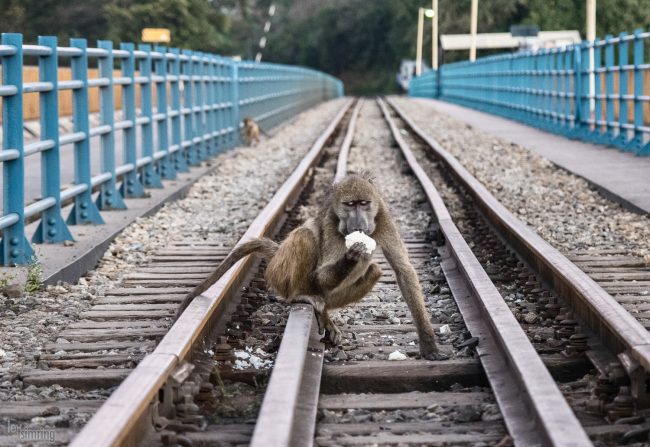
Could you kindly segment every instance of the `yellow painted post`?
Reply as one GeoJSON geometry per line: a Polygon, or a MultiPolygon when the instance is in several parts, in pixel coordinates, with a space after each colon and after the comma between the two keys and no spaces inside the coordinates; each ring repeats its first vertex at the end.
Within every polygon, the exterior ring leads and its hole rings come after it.
{"type": "Polygon", "coordinates": [[[438,0],[432,0],[432,8],[433,12],[432,21],[432,68],[437,71],[438,68],[438,19],[439,15],[438,10],[438,0]]]}
{"type": "Polygon", "coordinates": [[[478,4],[478,0],[471,0],[471,19],[470,42],[470,48],[469,61],[475,61],[476,57],[476,42],[477,26],[478,4]]]}
{"type": "Polygon", "coordinates": [[[424,8],[419,8],[418,13],[418,18],[417,41],[416,46],[417,50],[416,59],[416,75],[419,76],[422,72],[422,52],[423,30],[423,26],[424,8]]]}

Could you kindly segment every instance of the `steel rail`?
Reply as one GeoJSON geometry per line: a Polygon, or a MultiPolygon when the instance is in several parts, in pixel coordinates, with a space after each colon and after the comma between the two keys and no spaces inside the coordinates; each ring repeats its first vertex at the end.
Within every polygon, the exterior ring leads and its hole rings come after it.
{"type": "MultiPolygon", "coordinates": [[[[323,363],[324,344],[320,340],[314,320],[312,305],[294,305],[291,310],[254,430],[250,447],[305,447],[313,445],[316,422],[318,400],[323,363]]],[[[335,179],[340,179],[345,176],[348,155],[354,134],[357,119],[363,100],[358,100],[352,112],[344,139],[339,150],[335,179]]]]}
{"type": "Polygon", "coordinates": [[[356,127],[356,121],[364,99],[360,99],[353,110],[346,134],[340,148],[334,181],[339,181],[347,174],[347,162],[349,153],[353,140],[356,127]]]}
{"type": "Polygon", "coordinates": [[[488,377],[508,429],[516,445],[585,446],[593,445],[523,330],[454,223],[441,197],[402,136],[383,101],[379,99],[378,103],[392,134],[409,166],[421,185],[437,219],[437,223],[446,240],[444,249],[440,250],[443,257],[442,266],[460,310],[471,333],[479,338],[478,350],[480,360],[488,377]]]}
{"type": "Polygon", "coordinates": [[[406,124],[430,149],[474,199],[483,214],[506,242],[556,291],[569,302],[574,312],[599,338],[606,347],[616,354],[629,375],[632,382],[631,393],[639,402],[648,403],[646,384],[647,375],[650,370],[650,332],[618,303],[612,296],[558,250],[552,246],[510,212],[475,178],[467,171],[457,159],[448,152],[433,138],[420,129],[394,102],[388,99],[389,104],[406,124]]]}
{"type": "MultiPolygon", "coordinates": [[[[253,257],[246,257],[236,264],[214,284],[205,283],[200,294],[196,296],[163,338],[152,353],[145,357],[118,387],[70,444],[74,447],[138,446],[152,428],[152,405],[158,398],[159,391],[175,369],[191,358],[192,351],[211,331],[220,311],[226,308],[232,296],[237,293],[255,261],[253,257]]],[[[295,201],[305,183],[305,178],[319,159],[326,144],[353,103],[351,99],[345,103],[328,126],[317,139],[299,164],[252,223],[238,243],[265,236],[283,220],[287,206],[295,201]]]]}

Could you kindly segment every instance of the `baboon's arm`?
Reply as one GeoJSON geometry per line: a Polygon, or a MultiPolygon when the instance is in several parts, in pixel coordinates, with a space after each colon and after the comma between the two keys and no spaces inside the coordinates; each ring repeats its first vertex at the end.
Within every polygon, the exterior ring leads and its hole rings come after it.
{"type": "Polygon", "coordinates": [[[322,265],[316,270],[315,275],[320,290],[327,291],[331,290],[338,286],[352,271],[358,262],[358,260],[351,259],[349,256],[345,255],[337,260],[322,265]]]}
{"type": "Polygon", "coordinates": [[[408,306],[417,330],[420,343],[420,350],[422,355],[427,358],[432,358],[437,350],[435,340],[435,334],[426,309],[422,289],[415,269],[408,258],[408,252],[395,226],[391,224],[387,224],[379,241],[384,255],[394,271],[401,292],[408,306]]]}

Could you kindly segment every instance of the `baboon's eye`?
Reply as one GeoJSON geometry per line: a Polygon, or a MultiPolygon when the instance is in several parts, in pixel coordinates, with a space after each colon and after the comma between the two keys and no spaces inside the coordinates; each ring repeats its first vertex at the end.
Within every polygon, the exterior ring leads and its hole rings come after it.
{"type": "Polygon", "coordinates": [[[369,204],[370,202],[371,201],[363,200],[361,201],[359,201],[359,203],[361,206],[365,206],[369,204]]]}
{"type": "Polygon", "coordinates": [[[355,202],[353,201],[349,201],[347,202],[343,202],[344,205],[350,207],[351,207],[355,206],[355,202]]]}

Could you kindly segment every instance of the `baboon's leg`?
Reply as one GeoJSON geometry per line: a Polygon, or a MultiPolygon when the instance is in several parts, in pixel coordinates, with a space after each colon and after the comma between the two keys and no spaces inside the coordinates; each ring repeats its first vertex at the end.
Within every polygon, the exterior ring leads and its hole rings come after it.
{"type": "Polygon", "coordinates": [[[424,297],[417,274],[409,259],[407,250],[397,230],[391,222],[386,222],[386,231],[382,236],[381,246],[385,256],[395,273],[400,290],[407,304],[417,330],[420,346],[420,352],[423,358],[436,359],[438,351],[433,327],[425,305],[424,297]]]}
{"type": "Polygon", "coordinates": [[[337,289],[327,297],[326,304],[326,309],[330,309],[342,307],[348,304],[356,302],[360,300],[368,294],[372,289],[381,276],[382,272],[378,264],[374,263],[371,263],[362,277],[348,287],[337,289]]]}

